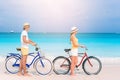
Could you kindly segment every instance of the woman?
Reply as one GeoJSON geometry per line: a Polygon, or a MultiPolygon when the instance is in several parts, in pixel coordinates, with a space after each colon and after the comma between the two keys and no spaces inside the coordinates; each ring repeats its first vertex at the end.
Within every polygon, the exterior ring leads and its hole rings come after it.
{"type": "Polygon", "coordinates": [[[81,47],[82,48],[86,46],[81,45],[78,43],[78,39],[77,39],[76,35],[78,31],[78,28],[76,27],[72,27],[71,32],[70,40],[72,45],[71,52],[71,71],[70,75],[73,75],[71,76],[75,75],[74,72],[74,70],[78,62],[78,47],[81,47]]]}

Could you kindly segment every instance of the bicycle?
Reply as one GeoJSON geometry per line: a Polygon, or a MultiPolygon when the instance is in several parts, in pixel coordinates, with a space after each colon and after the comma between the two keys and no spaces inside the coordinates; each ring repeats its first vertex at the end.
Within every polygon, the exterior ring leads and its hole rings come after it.
{"type": "MultiPolygon", "coordinates": [[[[36,44],[35,49],[37,52],[35,53],[30,53],[27,55],[33,57],[32,62],[31,60],[30,64],[26,64],[26,67],[29,68],[30,68],[30,67],[33,63],[33,66],[38,73],[42,75],[46,75],[50,73],[52,69],[52,62],[48,59],[44,57],[46,56],[41,56],[41,51],[40,49],[36,44]]],[[[5,65],[5,67],[8,72],[13,74],[18,73],[20,64],[21,55],[18,53],[9,53],[9,55],[7,55],[5,65]]],[[[17,48],[16,47],[17,51],[21,51],[21,48],[17,48]]]]}
{"type": "MultiPolygon", "coordinates": [[[[76,69],[77,68],[81,65],[82,65],[82,68],[84,72],[88,75],[96,75],[101,71],[102,67],[102,63],[101,62],[97,57],[91,56],[88,57],[87,52],[87,50],[89,49],[85,48],[85,52],[82,53],[78,53],[78,57],[82,57],[82,58],[79,64],[76,65],[76,69]]],[[[70,53],[71,49],[65,49],[63,50],[69,54],[69,57],[60,56],[56,57],[53,61],[53,70],[56,74],[60,75],[61,74],[65,74],[69,73],[70,69],[71,62],[69,61],[71,60],[70,57],[70,53]]]]}

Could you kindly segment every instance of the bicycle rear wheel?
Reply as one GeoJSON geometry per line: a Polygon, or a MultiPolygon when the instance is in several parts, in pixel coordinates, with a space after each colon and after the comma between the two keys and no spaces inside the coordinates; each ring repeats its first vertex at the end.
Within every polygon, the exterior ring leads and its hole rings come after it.
{"type": "Polygon", "coordinates": [[[68,58],[61,56],[57,57],[53,60],[53,70],[56,74],[60,75],[61,74],[67,74],[70,70],[70,60],[68,58]]]}
{"type": "Polygon", "coordinates": [[[89,75],[96,75],[100,72],[102,68],[102,64],[100,60],[97,58],[93,56],[89,56],[91,57],[86,58],[83,63],[82,66],[85,73],[89,75]]]}
{"type": "Polygon", "coordinates": [[[5,67],[7,71],[13,74],[17,73],[19,70],[20,62],[20,58],[15,56],[11,56],[7,58],[5,63],[5,67]]]}
{"type": "Polygon", "coordinates": [[[37,72],[42,75],[46,75],[50,73],[52,69],[52,64],[50,60],[45,58],[39,58],[41,59],[38,58],[35,62],[34,66],[37,72]]]}

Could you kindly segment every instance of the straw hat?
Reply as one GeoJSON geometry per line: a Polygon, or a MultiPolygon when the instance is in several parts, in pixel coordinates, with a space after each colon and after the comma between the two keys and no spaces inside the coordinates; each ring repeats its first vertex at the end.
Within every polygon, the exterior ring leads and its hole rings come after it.
{"type": "Polygon", "coordinates": [[[28,23],[24,23],[23,25],[23,29],[24,28],[30,27],[30,24],[28,23]]]}
{"type": "Polygon", "coordinates": [[[79,30],[78,28],[74,26],[74,27],[71,28],[71,33],[76,32],[79,30]]]}

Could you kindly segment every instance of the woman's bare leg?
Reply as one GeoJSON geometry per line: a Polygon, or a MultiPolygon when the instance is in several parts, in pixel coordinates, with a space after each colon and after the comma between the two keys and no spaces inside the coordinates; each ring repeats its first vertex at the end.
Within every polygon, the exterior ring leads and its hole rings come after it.
{"type": "Polygon", "coordinates": [[[76,75],[74,73],[75,65],[76,67],[75,62],[75,56],[71,56],[71,69],[70,67],[71,72],[70,75],[76,75]]]}
{"type": "Polygon", "coordinates": [[[75,56],[75,64],[74,62],[75,66],[76,66],[78,62],[78,56],[75,56]]]}

